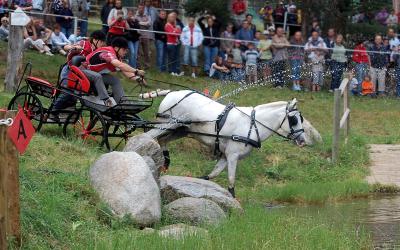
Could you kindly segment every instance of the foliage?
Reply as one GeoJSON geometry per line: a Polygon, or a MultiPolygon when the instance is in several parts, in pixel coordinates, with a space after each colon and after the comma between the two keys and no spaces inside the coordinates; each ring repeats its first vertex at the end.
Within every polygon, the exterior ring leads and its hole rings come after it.
{"type": "Polygon", "coordinates": [[[228,0],[204,0],[200,1],[196,0],[189,0],[184,6],[185,12],[186,10],[186,15],[190,16],[191,15],[201,15],[210,14],[215,15],[222,24],[226,24],[230,19],[230,7],[229,5],[230,1],[228,0]]]}

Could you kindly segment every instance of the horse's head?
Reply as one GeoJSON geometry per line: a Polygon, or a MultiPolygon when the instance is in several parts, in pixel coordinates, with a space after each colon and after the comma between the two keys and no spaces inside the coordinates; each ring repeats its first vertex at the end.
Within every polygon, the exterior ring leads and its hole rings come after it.
{"type": "Polygon", "coordinates": [[[298,146],[303,147],[305,144],[305,139],[303,125],[303,117],[300,112],[297,108],[297,101],[298,100],[294,99],[286,105],[286,116],[281,126],[281,130],[283,130],[286,134],[287,138],[288,138],[294,141],[298,146]]]}

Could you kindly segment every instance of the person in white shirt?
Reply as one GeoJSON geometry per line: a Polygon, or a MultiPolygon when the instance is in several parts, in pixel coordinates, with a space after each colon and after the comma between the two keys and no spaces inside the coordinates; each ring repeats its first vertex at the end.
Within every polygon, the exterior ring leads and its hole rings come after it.
{"type": "Polygon", "coordinates": [[[65,55],[68,53],[64,50],[64,46],[69,44],[71,43],[61,31],[61,29],[59,25],[57,23],[54,27],[54,31],[51,35],[51,42],[54,50],[58,51],[60,54],[65,55]]]}
{"type": "Polygon", "coordinates": [[[183,64],[185,68],[189,67],[189,63],[192,71],[191,76],[195,79],[197,74],[198,60],[198,47],[202,44],[204,37],[201,28],[195,24],[195,17],[189,17],[188,21],[188,25],[184,27],[181,34],[180,39],[184,48],[184,62],[183,64]]]}

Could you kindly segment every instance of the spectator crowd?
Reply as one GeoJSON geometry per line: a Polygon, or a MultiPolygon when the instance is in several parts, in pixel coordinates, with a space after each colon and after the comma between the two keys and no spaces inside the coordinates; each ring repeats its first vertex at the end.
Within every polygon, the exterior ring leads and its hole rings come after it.
{"type": "MultiPolygon", "coordinates": [[[[321,31],[318,20],[313,20],[311,33],[308,39],[304,40],[304,35],[298,25],[301,21],[301,13],[293,3],[280,2],[274,7],[267,2],[258,12],[264,23],[264,31],[258,30],[244,0],[233,0],[231,8],[234,21],[225,25],[214,15],[207,12],[197,18],[193,16],[186,17],[184,24],[177,10],[166,10],[158,8],[158,1],[145,0],[135,8],[125,8],[120,0],[107,0],[101,11],[101,19],[103,26],[103,32],[108,35],[106,41],[109,46],[114,39],[122,37],[128,41],[129,49],[127,60],[132,68],[149,69],[154,50],[157,69],[161,72],[167,72],[174,76],[188,75],[195,78],[202,74],[220,80],[247,83],[270,81],[277,88],[283,88],[287,82],[286,76],[290,76],[290,87],[295,91],[305,90],[320,91],[326,81],[330,81],[329,91],[340,86],[345,71],[350,77],[352,93],[356,95],[384,96],[387,91],[387,73],[389,68],[394,68],[397,85],[396,93],[400,97],[400,42],[392,24],[399,21],[392,15],[378,14],[375,18],[388,26],[386,36],[376,35],[374,41],[356,41],[356,47],[347,47],[344,35],[338,34],[333,27],[324,35],[321,31]],[[289,26],[288,30],[284,30],[283,24],[286,19],[289,26]],[[310,78],[310,84],[304,84],[310,78]]],[[[23,1],[14,0],[8,5],[12,8],[19,7],[32,13],[32,20],[24,29],[25,47],[33,49],[50,56],[56,53],[67,55],[69,46],[87,38],[89,3],[85,0],[56,0],[49,5],[42,0],[23,1]],[[75,33],[73,17],[79,17],[78,26],[75,33]],[[43,16],[38,12],[56,14],[57,16],[43,16]]],[[[0,39],[6,40],[8,35],[8,19],[5,11],[1,10],[0,39]]]]}

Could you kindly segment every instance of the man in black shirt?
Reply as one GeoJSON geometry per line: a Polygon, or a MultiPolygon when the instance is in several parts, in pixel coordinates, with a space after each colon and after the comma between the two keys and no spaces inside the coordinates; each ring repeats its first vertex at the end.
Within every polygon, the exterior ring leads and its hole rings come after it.
{"type": "MultiPolygon", "coordinates": [[[[166,57],[167,43],[166,34],[160,33],[155,33],[155,42],[157,61],[157,65],[158,69],[162,72],[166,72],[166,57]]],[[[161,10],[160,9],[158,18],[154,21],[153,25],[153,29],[154,31],[165,32],[164,29],[165,27],[167,14],[165,10],[161,10]]]]}

